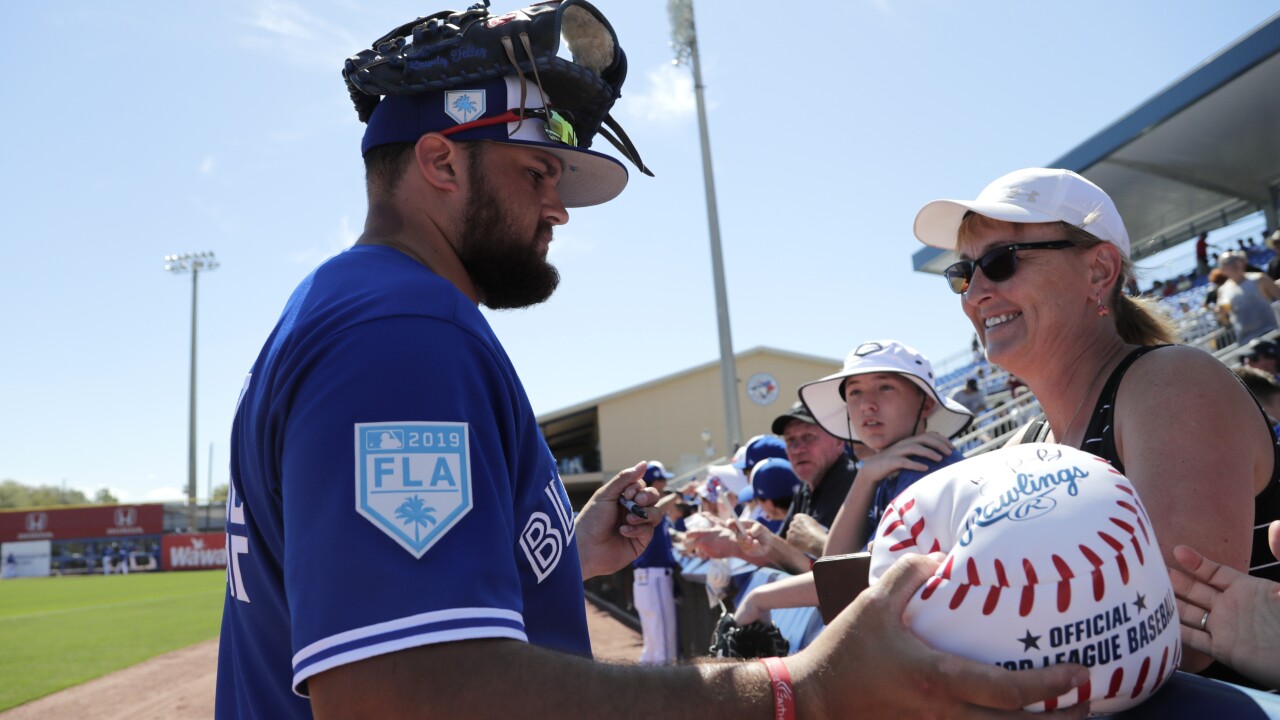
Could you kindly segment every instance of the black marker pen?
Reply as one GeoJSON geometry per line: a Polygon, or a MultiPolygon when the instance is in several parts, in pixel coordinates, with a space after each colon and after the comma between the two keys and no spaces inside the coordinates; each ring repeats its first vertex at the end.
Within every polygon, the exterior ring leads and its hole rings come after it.
{"type": "Polygon", "coordinates": [[[648,520],[648,516],[645,510],[632,500],[627,499],[625,496],[619,496],[618,502],[631,513],[642,519],[648,520]]]}

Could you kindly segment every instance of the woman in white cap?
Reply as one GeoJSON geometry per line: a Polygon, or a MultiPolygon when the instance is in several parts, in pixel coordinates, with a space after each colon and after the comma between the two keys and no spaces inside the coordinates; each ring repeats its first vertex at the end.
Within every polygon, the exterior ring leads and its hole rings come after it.
{"type": "Polygon", "coordinates": [[[860,464],[854,483],[832,527],[824,553],[828,555],[855,551],[864,548],[890,501],[922,476],[965,458],[948,440],[965,429],[972,420],[972,413],[958,402],[941,395],[934,386],[935,378],[930,361],[915,349],[893,340],[863,342],[848,354],[841,371],[800,387],[799,396],[823,430],[843,440],[863,443],[876,452],[860,464]]]}
{"type": "MultiPolygon", "coordinates": [[[[1018,440],[1059,442],[1099,455],[1121,470],[1140,491],[1169,565],[1173,547],[1188,544],[1238,570],[1249,567],[1255,495],[1259,516],[1280,517],[1280,454],[1264,414],[1229,369],[1210,355],[1192,347],[1175,346],[1171,328],[1152,306],[1121,294],[1133,269],[1127,232],[1112,200],[1095,184],[1068,170],[1034,168],[1012,172],[990,183],[974,201],[938,200],[925,205],[915,218],[914,233],[924,244],[957,251],[961,259],[943,274],[983,341],[989,361],[1020,377],[1040,401],[1045,420],[1032,423],[1018,440]]],[[[1184,656],[1183,668],[1202,669],[1210,660],[1195,652],[1184,656]]]]}

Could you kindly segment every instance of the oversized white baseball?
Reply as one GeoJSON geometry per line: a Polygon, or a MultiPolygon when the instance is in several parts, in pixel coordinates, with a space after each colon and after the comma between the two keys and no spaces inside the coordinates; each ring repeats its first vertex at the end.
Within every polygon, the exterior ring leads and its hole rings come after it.
{"type": "Polygon", "coordinates": [[[928,475],[897,497],[883,516],[873,543],[870,576],[873,583],[903,554],[942,551],[947,559],[908,604],[905,621],[922,639],[935,648],[1017,670],[1075,661],[1090,667],[1090,684],[1048,702],[1030,706],[1028,710],[1053,710],[1088,700],[1092,714],[1107,714],[1134,706],[1152,694],[1177,668],[1182,650],[1176,604],[1151,522],[1131,483],[1105,460],[1070,447],[1028,443],[977,456],[928,475]]]}

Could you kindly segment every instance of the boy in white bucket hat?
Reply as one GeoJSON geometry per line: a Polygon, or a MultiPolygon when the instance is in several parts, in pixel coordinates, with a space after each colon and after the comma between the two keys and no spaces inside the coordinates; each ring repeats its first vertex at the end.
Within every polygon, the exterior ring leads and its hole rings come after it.
{"type": "Polygon", "coordinates": [[[847,440],[863,442],[877,453],[861,463],[853,486],[828,539],[826,554],[855,551],[866,545],[885,508],[894,497],[926,474],[965,458],[948,440],[967,428],[973,416],[963,405],[938,393],[930,361],[914,349],[894,340],[865,342],[849,353],[841,371],[800,387],[799,396],[822,427],[831,434],[847,440]]]}

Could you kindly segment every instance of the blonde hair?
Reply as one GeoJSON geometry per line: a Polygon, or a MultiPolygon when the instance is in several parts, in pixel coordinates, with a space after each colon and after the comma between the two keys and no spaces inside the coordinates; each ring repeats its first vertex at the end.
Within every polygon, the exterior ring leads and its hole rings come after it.
{"type": "MultiPolygon", "coordinates": [[[[1116,329],[1121,339],[1128,344],[1145,345],[1173,344],[1178,342],[1178,335],[1173,324],[1155,301],[1143,298],[1133,298],[1124,294],[1123,289],[1129,280],[1136,275],[1135,266],[1129,257],[1123,255],[1121,270],[1107,300],[1113,311],[1116,329]]],[[[963,218],[957,236],[959,246],[975,239],[979,228],[1003,225],[1020,225],[993,219],[970,211],[963,218]]],[[[1067,239],[1083,250],[1106,242],[1082,229],[1065,222],[1058,222],[1067,239]]]]}

